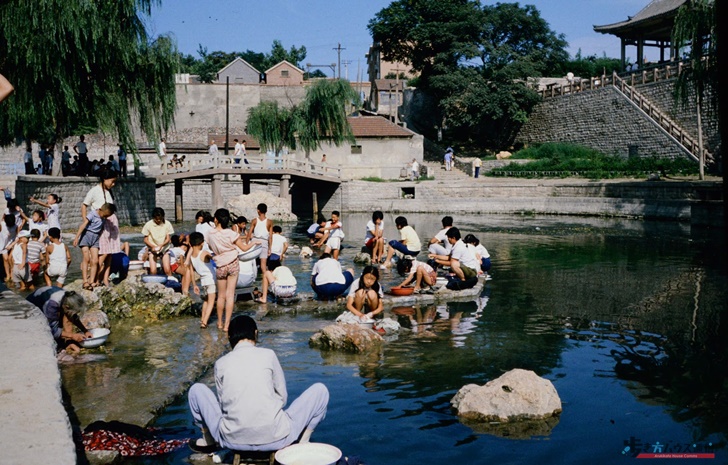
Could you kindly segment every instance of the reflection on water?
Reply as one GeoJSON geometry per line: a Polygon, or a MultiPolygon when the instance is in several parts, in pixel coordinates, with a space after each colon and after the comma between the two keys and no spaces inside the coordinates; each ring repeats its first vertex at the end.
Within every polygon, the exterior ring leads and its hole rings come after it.
{"type": "MultiPolygon", "coordinates": [[[[335,317],[335,313],[261,312],[261,344],[277,351],[286,374],[291,399],[313,382],[323,381],[332,392],[328,415],[313,439],[337,445],[346,455],[356,455],[373,464],[401,463],[405,451],[408,463],[614,463],[628,444],[709,443],[715,447],[719,464],[726,462],[726,431],[728,423],[728,336],[725,323],[728,301],[725,252],[708,232],[692,231],[685,225],[622,220],[583,220],[564,218],[472,217],[456,221],[465,233],[475,233],[492,254],[494,279],[488,282],[482,295],[473,301],[399,307],[387,311],[406,328],[398,338],[385,344],[381,351],[358,355],[316,351],[308,346],[309,335],[335,317]],[[483,384],[513,368],[530,369],[554,382],[565,409],[553,429],[543,429],[527,440],[514,440],[515,431],[502,430],[486,434],[460,422],[450,407],[450,399],[465,383],[483,384]]],[[[341,252],[344,261],[350,264],[368,215],[345,215],[343,219],[350,247],[341,252]]],[[[157,426],[186,425],[188,435],[194,431],[183,398],[158,419],[157,426]]],[[[162,362],[158,370],[174,366],[176,360],[154,348],[143,348],[143,370],[162,362]]],[[[425,241],[437,231],[440,219],[422,215],[407,215],[425,241]]],[[[293,256],[289,262],[304,291],[312,262],[293,256]]],[[[184,463],[190,452],[183,450],[163,459],[148,460],[142,463],[184,463]]],[[[302,228],[285,231],[294,243],[305,244],[302,228]]],[[[382,276],[385,287],[402,279],[388,270],[382,276]]],[[[386,236],[396,238],[392,218],[387,218],[386,236]]],[[[114,376],[102,370],[94,379],[114,376]]],[[[158,340],[144,340],[143,344],[165,344],[158,340]]],[[[111,351],[109,358],[125,356],[111,351]]],[[[202,380],[211,383],[210,372],[202,380]]]]}

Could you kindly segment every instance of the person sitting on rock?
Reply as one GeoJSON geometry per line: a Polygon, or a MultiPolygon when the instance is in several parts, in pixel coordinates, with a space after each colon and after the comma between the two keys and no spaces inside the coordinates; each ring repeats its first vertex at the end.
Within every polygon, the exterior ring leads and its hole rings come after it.
{"type": "Polygon", "coordinates": [[[449,228],[453,226],[453,218],[450,216],[446,216],[442,218],[441,223],[443,227],[429,242],[428,251],[433,254],[440,255],[449,255],[451,247],[447,239],[446,233],[449,228]]]}
{"type": "Polygon", "coordinates": [[[370,321],[374,316],[383,312],[383,301],[384,295],[379,281],[379,271],[378,267],[369,265],[364,268],[360,277],[353,281],[350,287],[347,299],[347,309],[363,321],[370,321]]]}
{"type": "Polygon", "coordinates": [[[464,281],[477,277],[477,271],[479,264],[473,250],[469,249],[461,239],[461,235],[459,229],[455,227],[451,227],[446,233],[448,241],[453,246],[449,256],[430,254],[429,258],[433,259],[440,265],[449,266],[451,270],[460,281],[464,281]]]}
{"type": "Polygon", "coordinates": [[[395,252],[399,252],[406,258],[414,258],[420,253],[421,245],[419,237],[414,229],[408,225],[407,218],[400,216],[395,219],[396,228],[400,231],[400,241],[393,240],[388,242],[389,248],[385,261],[381,266],[382,270],[390,267],[392,263],[392,258],[395,252]]]}
{"type": "Polygon", "coordinates": [[[329,253],[323,253],[312,269],[311,284],[312,289],[320,300],[334,300],[344,294],[354,280],[353,275],[353,268],[342,272],[341,265],[338,260],[333,259],[329,253]]]}
{"type": "MultiPolygon", "coordinates": [[[[279,265],[280,261],[270,261],[268,269],[263,275],[262,288],[262,292],[260,296],[255,298],[255,302],[266,304],[269,292],[278,298],[291,298],[296,295],[297,287],[297,283],[296,279],[289,268],[285,266],[279,265]]],[[[273,226],[275,228],[280,226],[273,226]]]]}
{"type": "Polygon", "coordinates": [[[370,252],[372,264],[373,263],[377,264],[384,260],[384,244],[385,240],[383,235],[384,225],[384,216],[382,211],[373,211],[372,218],[366,225],[365,240],[364,247],[370,252]]]}
{"type": "Polygon", "coordinates": [[[73,291],[68,291],[58,287],[49,286],[39,288],[27,297],[27,300],[40,309],[44,314],[48,321],[52,335],[56,341],[58,351],[64,349],[68,352],[73,353],[79,352],[80,348],[77,344],[88,338],[92,337],[91,333],[87,330],[79,318],[79,314],[85,310],[85,301],[81,295],[73,291]],[[73,331],[74,325],[82,332],[79,333],[73,331]]]}
{"type": "Polygon", "coordinates": [[[190,409],[195,423],[202,431],[202,438],[190,439],[189,447],[196,452],[211,453],[222,447],[234,450],[251,451],[276,451],[295,442],[307,443],[317,426],[326,416],[329,392],[323,383],[315,383],[306,390],[284,410],[288,397],[284,374],[274,350],[257,347],[258,331],[255,321],[247,315],[240,315],[231,320],[228,331],[231,351],[217,360],[214,366],[214,375],[217,395],[206,385],[197,382],[190,388],[188,396],[190,409]]]}

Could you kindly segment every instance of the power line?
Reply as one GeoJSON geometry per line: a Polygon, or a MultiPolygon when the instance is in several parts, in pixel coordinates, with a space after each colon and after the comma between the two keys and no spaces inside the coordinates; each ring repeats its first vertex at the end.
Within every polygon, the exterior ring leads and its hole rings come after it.
{"type": "Polygon", "coordinates": [[[342,48],[340,43],[339,42],[337,48],[333,48],[333,50],[336,50],[338,55],[338,77],[340,80],[341,76],[341,52],[342,50],[346,50],[346,48],[342,48]]]}

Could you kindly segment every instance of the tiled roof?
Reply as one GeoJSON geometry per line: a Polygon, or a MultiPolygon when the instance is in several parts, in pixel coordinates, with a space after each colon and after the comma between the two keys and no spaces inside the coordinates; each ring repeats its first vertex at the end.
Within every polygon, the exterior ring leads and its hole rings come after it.
{"type": "Polygon", "coordinates": [[[633,16],[629,16],[627,20],[616,23],[594,27],[595,32],[619,35],[630,35],[631,32],[637,30],[647,30],[647,33],[642,32],[640,33],[651,39],[650,32],[657,35],[662,39],[669,40],[672,21],[678,10],[687,0],[652,0],[649,4],[633,16]]]}
{"type": "Polygon", "coordinates": [[[354,116],[348,118],[354,137],[358,138],[373,137],[395,137],[410,138],[415,134],[412,131],[397,125],[385,118],[378,116],[354,116]]]}
{"type": "Polygon", "coordinates": [[[397,91],[402,92],[404,88],[406,81],[402,79],[398,80],[394,79],[377,79],[374,81],[376,87],[378,91],[397,91]]]}

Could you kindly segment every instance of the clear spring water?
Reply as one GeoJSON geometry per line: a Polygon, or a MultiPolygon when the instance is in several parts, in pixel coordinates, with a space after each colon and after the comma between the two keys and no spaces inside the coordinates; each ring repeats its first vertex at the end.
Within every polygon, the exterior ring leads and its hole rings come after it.
{"type": "MultiPolygon", "coordinates": [[[[328,415],[314,435],[314,440],[336,445],[348,456],[359,456],[368,464],[414,463],[419,464],[466,463],[612,463],[631,460],[638,449],[652,453],[658,441],[666,452],[682,452],[685,447],[713,448],[717,463],[726,463],[726,436],[728,413],[728,340],[725,321],[728,304],[725,252],[720,237],[707,231],[691,231],[688,225],[639,221],[525,217],[472,217],[456,218],[456,226],[479,237],[493,257],[493,277],[481,297],[470,302],[414,307],[414,315],[399,318],[411,330],[385,345],[381,353],[358,355],[324,352],[308,347],[310,334],[336,315],[305,312],[256,313],[262,333],[260,344],[276,350],[285,371],[291,398],[317,380],[326,384],[331,393],[328,415]],[[524,438],[479,432],[459,422],[448,401],[466,383],[482,384],[513,368],[531,369],[553,382],[563,402],[563,414],[550,432],[524,438]]],[[[195,435],[184,396],[161,413],[154,426],[172,427],[179,438],[195,435]]],[[[366,215],[344,215],[347,248],[341,256],[348,265],[361,243],[366,215]]],[[[425,242],[439,229],[439,215],[407,215],[425,242]]],[[[309,290],[306,281],[312,264],[293,255],[287,264],[298,274],[300,290],[309,290]]],[[[126,463],[185,463],[191,451],[184,449],[166,456],[126,463]]],[[[294,243],[305,245],[305,224],[287,226],[284,231],[294,243]]],[[[386,286],[402,279],[384,271],[382,279],[386,286]]],[[[393,215],[387,217],[386,235],[394,238],[393,215]]],[[[212,383],[210,372],[201,381],[212,383]]]]}

